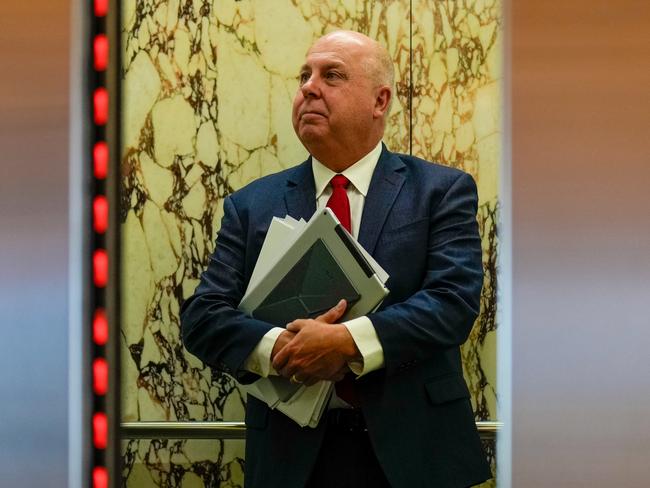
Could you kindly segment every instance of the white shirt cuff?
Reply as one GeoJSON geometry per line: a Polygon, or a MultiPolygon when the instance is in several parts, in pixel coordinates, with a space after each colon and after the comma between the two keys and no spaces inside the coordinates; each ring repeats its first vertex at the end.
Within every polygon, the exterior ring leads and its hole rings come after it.
{"type": "Polygon", "coordinates": [[[268,377],[270,375],[277,375],[277,373],[272,366],[271,355],[276,341],[279,336],[286,329],[278,327],[274,327],[267,332],[253,350],[244,363],[244,369],[264,377],[268,377]]]}
{"type": "Polygon", "coordinates": [[[384,367],[384,356],[383,349],[371,320],[367,316],[363,316],[342,323],[349,331],[362,357],[362,361],[352,361],[348,363],[350,370],[358,376],[362,376],[370,372],[384,367]]]}

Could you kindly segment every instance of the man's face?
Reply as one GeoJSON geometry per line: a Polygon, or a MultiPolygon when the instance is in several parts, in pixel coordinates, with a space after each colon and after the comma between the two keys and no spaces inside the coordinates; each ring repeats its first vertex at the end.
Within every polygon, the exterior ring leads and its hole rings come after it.
{"type": "Polygon", "coordinates": [[[363,64],[363,59],[368,53],[368,47],[354,39],[335,37],[322,38],[312,47],[300,72],[300,86],[294,98],[292,117],[294,129],[302,143],[309,150],[326,147],[331,150],[343,150],[364,140],[373,124],[375,101],[373,84],[363,64]]]}

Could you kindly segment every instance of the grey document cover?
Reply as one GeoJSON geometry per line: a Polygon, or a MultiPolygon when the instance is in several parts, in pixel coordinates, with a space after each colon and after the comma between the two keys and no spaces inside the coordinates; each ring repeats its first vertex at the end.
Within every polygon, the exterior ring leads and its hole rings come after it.
{"type": "Polygon", "coordinates": [[[341,298],[345,299],[350,307],[360,299],[359,294],[338,264],[322,240],[318,239],[278,283],[275,287],[257,308],[252,313],[252,317],[283,327],[289,322],[297,318],[315,318],[336,305],[341,298]]]}
{"type": "Polygon", "coordinates": [[[348,305],[342,321],[365,315],[375,309],[381,302],[388,292],[383,282],[356,244],[353,237],[342,227],[329,208],[316,212],[300,234],[252,289],[248,290],[238,307],[257,318],[281,327],[298,318],[314,318],[336,305],[341,298],[347,299],[348,305]]]}

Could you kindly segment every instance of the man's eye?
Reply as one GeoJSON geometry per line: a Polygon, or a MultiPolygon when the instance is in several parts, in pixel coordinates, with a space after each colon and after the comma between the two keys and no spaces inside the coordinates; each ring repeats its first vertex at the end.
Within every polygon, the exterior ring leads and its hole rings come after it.
{"type": "Polygon", "coordinates": [[[310,76],[308,73],[301,73],[299,76],[299,80],[300,84],[303,84],[307,82],[310,76]]]}
{"type": "Polygon", "coordinates": [[[340,75],[336,72],[328,72],[326,75],[327,78],[330,79],[335,79],[340,78],[340,75]]]}

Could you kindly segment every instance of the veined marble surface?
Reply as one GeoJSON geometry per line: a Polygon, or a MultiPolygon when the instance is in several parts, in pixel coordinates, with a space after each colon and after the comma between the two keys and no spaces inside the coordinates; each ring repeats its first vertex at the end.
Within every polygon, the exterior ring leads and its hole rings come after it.
{"type": "MultiPolygon", "coordinates": [[[[192,293],[214,247],[224,196],[261,176],[299,163],[307,156],[291,127],[291,102],[297,86],[298,70],[310,45],[324,33],[340,28],[362,31],[386,45],[396,65],[396,95],[384,140],[392,150],[416,155],[465,169],[475,177],[479,185],[486,277],[481,316],[462,355],[478,419],[496,418],[495,352],[496,235],[500,133],[500,4],[485,0],[450,1],[420,0],[407,1],[329,0],[218,0],[123,0],[123,67],[122,232],[122,420],[242,420],[245,399],[229,376],[213,372],[184,350],[180,340],[179,305],[192,293]],[[409,110],[411,88],[413,110],[409,110]]],[[[167,441],[132,441],[123,443],[126,484],[137,486],[185,486],[213,486],[217,471],[223,486],[240,486],[243,442],[167,441]],[[182,464],[187,477],[170,474],[182,464]]]]}
{"type": "Polygon", "coordinates": [[[154,440],[146,442],[142,441],[126,440],[122,441],[123,457],[123,485],[127,488],[140,488],[152,486],[171,488],[195,488],[204,487],[243,488],[243,458],[223,455],[228,452],[235,453],[244,451],[244,440],[169,440],[154,440]]]}

